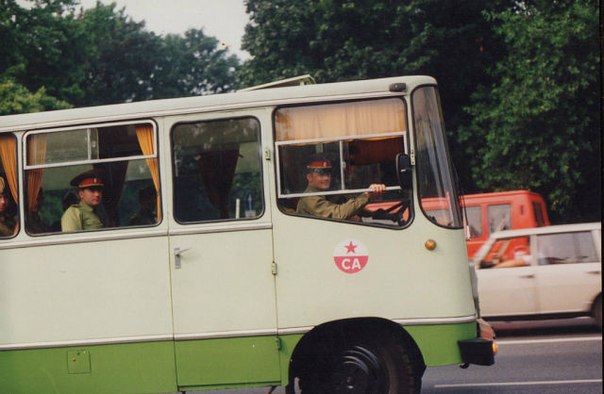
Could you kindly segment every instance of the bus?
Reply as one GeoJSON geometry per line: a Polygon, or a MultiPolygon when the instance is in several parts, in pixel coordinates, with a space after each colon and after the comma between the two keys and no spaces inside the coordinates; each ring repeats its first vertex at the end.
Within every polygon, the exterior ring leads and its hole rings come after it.
{"type": "Polygon", "coordinates": [[[506,230],[549,226],[550,222],[545,201],[540,194],[524,190],[515,190],[511,191],[471,194],[463,195],[461,203],[466,215],[469,232],[469,238],[467,242],[468,259],[472,259],[475,254],[481,246],[489,237],[491,233],[506,230]]]}
{"type": "Polygon", "coordinates": [[[425,367],[448,365],[493,365],[496,348],[492,331],[477,315],[466,253],[462,216],[447,146],[436,80],[426,76],[403,76],[370,80],[288,86],[271,85],[232,93],[62,110],[0,117],[0,172],[6,204],[0,214],[8,229],[0,237],[0,391],[14,393],[48,392],[143,393],[250,387],[285,386],[288,393],[419,393],[425,367]],[[352,196],[359,205],[352,216],[341,217],[300,213],[299,204],[309,197],[336,205],[352,196]],[[421,201],[445,199],[439,217],[425,215],[421,201]],[[329,188],[317,190],[307,187],[313,174],[330,178],[329,188]],[[324,169],[315,173],[307,160],[320,154],[324,169]],[[383,193],[368,193],[370,184],[384,184],[383,193]],[[75,215],[81,217],[81,228],[65,225],[75,215]]]}

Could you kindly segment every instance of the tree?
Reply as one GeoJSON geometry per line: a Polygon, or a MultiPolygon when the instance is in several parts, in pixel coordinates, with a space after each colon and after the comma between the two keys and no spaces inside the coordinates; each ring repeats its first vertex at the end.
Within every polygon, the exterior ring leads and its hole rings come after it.
{"type": "Polygon", "coordinates": [[[471,95],[479,85],[492,83],[491,76],[484,71],[502,56],[501,46],[494,34],[493,25],[484,18],[484,13],[504,10],[513,0],[452,0],[448,1],[430,0],[413,0],[409,2],[381,0],[314,0],[306,2],[289,2],[285,0],[248,0],[246,4],[251,23],[247,25],[242,46],[253,56],[242,67],[239,77],[240,85],[253,85],[302,74],[311,73],[318,82],[328,82],[412,74],[426,74],[434,76],[440,84],[443,109],[455,161],[460,167],[464,184],[472,184],[463,149],[457,142],[457,131],[461,125],[469,123],[469,117],[462,107],[469,105],[471,95]]]}
{"type": "Polygon", "coordinates": [[[205,36],[202,30],[191,29],[183,36],[171,34],[161,37],[145,30],[145,22],[136,22],[126,15],[124,9],[115,11],[115,3],[105,6],[97,2],[96,8],[85,11],[82,16],[82,21],[88,34],[93,54],[88,61],[84,100],[75,104],[82,105],[92,105],[163,98],[178,97],[222,92],[232,90],[234,85],[234,73],[238,65],[238,58],[233,55],[229,56],[227,49],[220,49],[218,40],[210,36],[205,36]]]}
{"type": "Polygon", "coordinates": [[[474,117],[470,125],[461,131],[460,137],[467,148],[466,157],[472,162],[473,176],[479,188],[489,190],[529,189],[543,194],[547,199],[556,221],[601,220],[601,176],[599,88],[600,84],[598,38],[598,6],[594,0],[563,0],[551,1],[524,1],[521,8],[490,14],[490,19],[505,42],[507,56],[490,69],[496,82],[478,89],[467,111],[474,117]]]}
{"type": "MultiPolygon", "coordinates": [[[[0,80],[14,83],[10,90],[13,94],[23,93],[25,102],[32,97],[46,97],[45,102],[60,105],[67,101],[76,107],[229,91],[234,88],[234,73],[238,66],[238,58],[218,46],[218,39],[203,34],[202,30],[191,30],[183,37],[173,35],[162,37],[146,30],[144,22],[135,22],[122,10],[116,10],[116,4],[104,5],[98,2],[94,8],[76,13],[79,0],[30,0],[19,3],[15,0],[0,0],[0,80]]],[[[21,111],[29,107],[16,105],[6,107],[21,111]]],[[[36,110],[50,109],[43,105],[36,110]]]]}
{"type": "Polygon", "coordinates": [[[51,58],[62,58],[67,65],[68,53],[63,57],[60,52],[65,46],[65,35],[61,34],[64,28],[72,27],[71,19],[63,20],[64,10],[70,7],[73,1],[35,1],[30,9],[23,8],[14,0],[0,0],[0,115],[69,108],[70,104],[52,96],[44,85],[44,80],[50,81],[49,86],[54,93],[70,91],[74,86],[74,74],[67,70],[60,70],[53,78],[49,78],[49,73],[36,74],[36,70],[41,63],[51,58]],[[56,34],[48,34],[46,29],[56,30],[56,34]],[[53,49],[47,54],[49,48],[53,49]]]}
{"type": "Polygon", "coordinates": [[[33,94],[23,86],[10,79],[0,79],[0,116],[18,113],[38,112],[48,110],[69,108],[71,106],[67,103],[56,99],[54,97],[48,96],[43,87],[33,94]]]}
{"type": "Polygon", "coordinates": [[[22,109],[29,108],[40,110],[63,107],[65,103],[52,97],[60,97],[65,100],[81,95],[79,84],[83,71],[81,59],[85,57],[84,53],[85,49],[81,42],[81,32],[74,18],[74,0],[40,0],[30,1],[26,8],[21,6],[14,0],[0,0],[0,73],[0,79],[15,101],[4,106],[4,108],[22,109]],[[32,99],[46,103],[40,107],[36,105],[30,107],[15,103],[22,101],[13,95],[23,93],[22,103],[28,102],[32,99]]]}
{"type": "Polygon", "coordinates": [[[83,62],[86,66],[86,74],[82,81],[83,97],[73,102],[77,106],[85,106],[145,100],[153,97],[152,79],[158,59],[161,58],[161,38],[151,32],[145,31],[145,22],[136,22],[126,15],[124,9],[116,10],[116,4],[104,5],[98,2],[94,8],[84,11],[81,15],[79,20],[87,34],[85,39],[91,55],[83,62]]]}
{"type": "Polygon", "coordinates": [[[235,83],[235,72],[239,65],[239,59],[234,55],[229,55],[227,50],[219,47],[219,43],[216,38],[205,35],[202,29],[189,29],[183,36],[170,34],[163,39],[161,51],[162,55],[157,58],[157,65],[154,73],[152,85],[154,96],[164,98],[226,92],[234,89],[235,83]]]}
{"type": "Polygon", "coordinates": [[[14,52],[12,67],[12,73],[15,78],[30,91],[36,91],[43,87],[48,95],[68,101],[72,101],[82,95],[80,83],[85,72],[85,60],[87,56],[87,48],[84,39],[85,33],[75,18],[75,0],[33,0],[30,9],[11,7],[13,12],[10,27],[11,33],[18,41],[13,41],[13,45],[10,50],[14,52]]]}
{"type": "Polygon", "coordinates": [[[600,163],[598,88],[597,5],[594,0],[509,0],[487,1],[463,0],[413,0],[409,2],[356,0],[316,0],[294,3],[283,0],[248,0],[246,4],[250,20],[243,39],[243,46],[253,57],[242,65],[239,76],[241,85],[251,85],[310,72],[320,82],[360,79],[418,73],[432,75],[439,81],[449,143],[466,192],[508,190],[518,188],[535,190],[545,195],[557,220],[598,219],[600,214],[600,167],[593,163],[600,163]]]}
{"type": "Polygon", "coordinates": [[[19,48],[19,44],[21,40],[21,32],[15,29],[15,21],[21,19],[22,12],[22,8],[18,6],[15,0],[0,0],[0,75],[8,76],[16,71],[14,67],[23,63],[22,55],[19,48]]]}

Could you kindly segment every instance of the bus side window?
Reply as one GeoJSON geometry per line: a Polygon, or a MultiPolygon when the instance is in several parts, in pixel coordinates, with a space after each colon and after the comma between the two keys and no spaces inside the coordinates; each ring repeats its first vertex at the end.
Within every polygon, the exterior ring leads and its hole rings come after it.
{"type": "Polygon", "coordinates": [[[236,220],[261,216],[264,208],[261,166],[260,131],[259,122],[254,118],[247,118],[226,119],[176,124],[172,130],[171,137],[172,144],[174,211],[175,219],[181,223],[190,223],[210,221],[236,220]]]}
{"type": "Polygon", "coordinates": [[[409,218],[407,191],[401,191],[397,176],[396,163],[397,154],[406,153],[407,139],[406,107],[404,101],[398,98],[382,99],[280,107],[275,112],[275,128],[278,180],[278,204],[281,211],[287,214],[295,214],[307,217],[400,227],[407,223],[409,218]],[[377,189],[378,193],[369,193],[377,189]]]}
{"type": "Polygon", "coordinates": [[[0,238],[10,238],[17,234],[19,230],[18,219],[18,193],[16,156],[17,152],[16,147],[16,140],[13,135],[9,134],[0,136],[0,238]]]}
{"type": "Polygon", "coordinates": [[[69,231],[99,230],[104,228],[149,225],[155,225],[161,221],[158,160],[155,145],[155,130],[151,123],[131,124],[89,127],[28,134],[25,139],[26,153],[25,167],[26,197],[26,207],[25,227],[28,234],[35,235],[69,231]],[[101,178],[102,186],[95,184],[95,188],[101,188],[101,202],[94,206],[94,221],[100,225],[88,225],[90,216],[82,215],[82,220],[67,228],[62,228],[62,218],[67,210],[74,209],[84,212],[80,198],[84,189],[81,184],[72,184],[78,175],[91,170],[101,178]],[[140,195],[143,188],[153,201],[154,207],[142,206],[140,195]],[[138,213],[147,215],[146,221],[133,222],[132,218],[138,213]]]}

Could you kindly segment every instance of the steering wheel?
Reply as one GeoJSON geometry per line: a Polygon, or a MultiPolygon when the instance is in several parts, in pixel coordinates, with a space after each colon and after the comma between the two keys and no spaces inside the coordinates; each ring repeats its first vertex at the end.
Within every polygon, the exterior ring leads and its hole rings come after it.
{"type": "Polygon", "coordinates": [[[380,208],[373,212],[370,216],[372,219],[379,220],[390,220],[402,226],[405,222],[403,216],[408,207],[405,201],[401,201],[385,209],[380,208]]]}

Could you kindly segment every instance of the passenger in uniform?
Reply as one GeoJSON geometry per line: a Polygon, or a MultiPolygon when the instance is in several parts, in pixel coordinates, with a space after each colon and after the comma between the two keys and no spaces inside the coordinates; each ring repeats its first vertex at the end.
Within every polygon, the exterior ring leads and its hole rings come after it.
{"type": "MultiPolygon", "coordinates": [[[[328,200],[325,196],[317,195],[301,197],[298,202],[296,212],[320,217],[342,219],[351,219],[360,213],[374,195],[378,195],[387,190],[385,184],[373,184],[369,186],[370,191],[363,193],[340,204],[328,200]]],[[[308,185],[304,193],[315,193],[329,190],[331,181],[331,172],[332,166],[330,161],[321,157],[315,157],[309,161],[306,167],[306,177],[308,185]]]]}
{"type": "Polygon", "coordinates": [[[154,187],[150,186],[139,190],[138,196],[140,207],[136,214],[131,217],[128,223],[129,226],[142,225],[151,225],[157,223],[157,215],[156,211],[157,201],[157,194],[154,187]]]}
{"type": "Polygon", "coordinates": [[[9,237],[13,235],[15,231],[17,221],[17,217],[14,211],[11,197],[9,195],[8,185],[3,177],[0,177],[0,237],[9,237]]]}
{"type": "Polygon", "coordinates": [[[103,181],[100,173],[94,170],[90,170],[78,175],[71,180],[70,184],[77,188],[77,193],[79,202],[68,207],[61,219],[61,231],[75,231],[99,229],[105,227],[106,220],[102,206],[103,181]]]}

